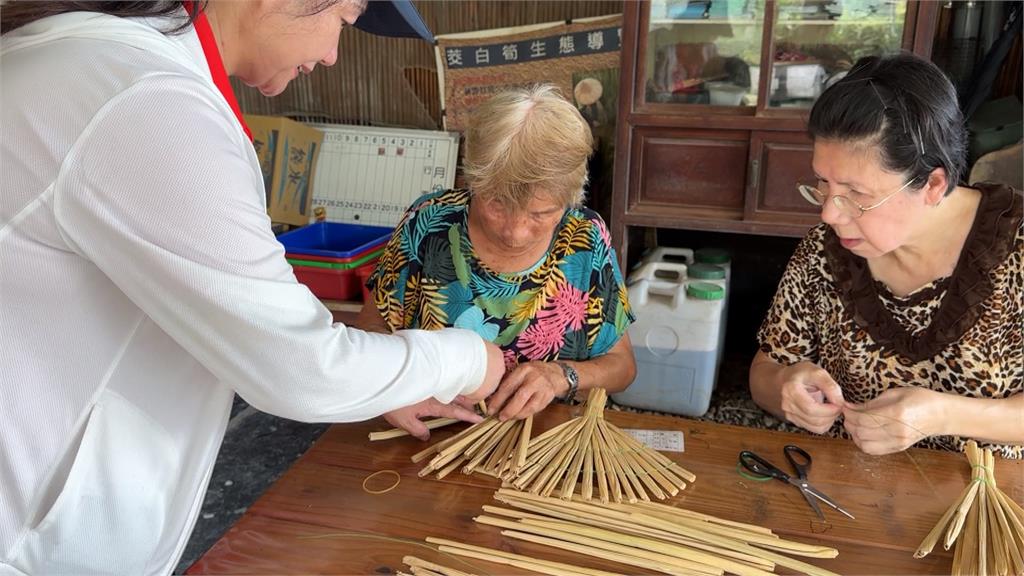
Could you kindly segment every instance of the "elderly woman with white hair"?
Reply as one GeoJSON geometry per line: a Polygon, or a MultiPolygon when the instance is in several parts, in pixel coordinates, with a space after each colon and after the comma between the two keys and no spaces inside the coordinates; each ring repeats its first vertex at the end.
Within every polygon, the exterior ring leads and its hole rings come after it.
{"type": "MultiPolygon", "coordinates": [[[[465,174],[469,188],[432,193],[415,201],[396,230],[368,284],[375,298],[364,305],[359,322],[362,328],[392,331],[415,328],[431,330],[454,326],[473,330],[504,351],[508,373],[487,404],[501,419],[524,418],[541,410],[555,399],[571,400],[577,391],[601,387],[613,393],[625,389],[635,377],[635,361],[626,328],[634,320],[607,227],[598,214],[581,206],[587,177],[587,160],[592,151],[592,135],[580,112],[549,85],[500,92],[473,111],[465,142],[465,174]]],[[[389,422],[425,440],[430,434],[418,418],[443,413],[435,399],[386,414],[389,422]]]]}

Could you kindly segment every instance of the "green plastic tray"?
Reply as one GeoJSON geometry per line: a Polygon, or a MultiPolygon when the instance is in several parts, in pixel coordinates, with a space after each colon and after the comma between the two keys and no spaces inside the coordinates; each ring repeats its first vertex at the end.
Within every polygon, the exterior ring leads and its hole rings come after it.
{"type": "Polygon", "coordinates": [[[343,270],[347,270],[357,268],[379,257],[383,251],[383,247],[379,251],[372,252],[357,260],[346,263],[339,263],[287,258],[288,262],[294,265],[311,267],[343,270]]]}

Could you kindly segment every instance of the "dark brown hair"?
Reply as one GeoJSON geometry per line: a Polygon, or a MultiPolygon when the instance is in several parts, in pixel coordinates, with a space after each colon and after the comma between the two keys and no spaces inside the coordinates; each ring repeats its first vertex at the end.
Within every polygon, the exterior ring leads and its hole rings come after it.
{"type": "Polygon", "coordinates": [[[947,176],[947,195],[966,175],[967,130],[957,99],[955,88],[943,71],[933,63],[910,53],[866,57],[857,61],[847,75],[825,91],[813,105],[807,126],[812,137],[845,141],[871,141],[876,144],[886,169],[903,174],[918,187],[922,186],[934,168],[943,168],[947,176]]]}
{"type": "MultiPolygon", "coordinates": [[[[121,17],[155,17],[170,16],[178,12],[184,3],[180,0],[152,0],[130,1],[105,0],[101,1],[73,0],[40,1],[30,0],[12,0],[4,3],[0,11],[0,34],[4,34],[41,19],[60,14],[80,11],[101,13],[121,17]]],[[[164,32],[168,34],[182,33],[189,28],[205,1],[192,2],[188,20],[164,32]]]]}

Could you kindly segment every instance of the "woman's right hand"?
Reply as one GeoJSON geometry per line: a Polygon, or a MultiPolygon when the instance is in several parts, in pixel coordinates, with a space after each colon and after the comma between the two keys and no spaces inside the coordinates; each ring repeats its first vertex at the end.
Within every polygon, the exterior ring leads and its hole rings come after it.
{"type": "Polygon", "coordinates": [[[484,341],[487,353],[487,367],[483,383],[473,393],[462,395],[462,398],[471,403],[475,403],[488,397],[497,389],[498,385],[504,376],[506,370],[503,353],[498,346],[490,342],[484,341]]]}
{"type": "Polygon", "coordinates": [[[778,377],[781,382],[781,408],[788,421],[809,431],[819,434],[827,432],[841,413],[845,405],[841,389],[827,371],[811,362],[801,362],[783,368],[778,377]]]}
{"type": "Polygon", "coordinates": [[[430,438],[430,431],[421,419],[425,417],[454,418],[465,422],[478,423],[483,419],[472,411],[471,407],[467,407],[455,402],[448,404],[443,404],[432,397],[427,399],[412,405],[394,410],[383,415],[386,421],[396,428],[403,429],[420,440],[425,441],[430,438]]]}

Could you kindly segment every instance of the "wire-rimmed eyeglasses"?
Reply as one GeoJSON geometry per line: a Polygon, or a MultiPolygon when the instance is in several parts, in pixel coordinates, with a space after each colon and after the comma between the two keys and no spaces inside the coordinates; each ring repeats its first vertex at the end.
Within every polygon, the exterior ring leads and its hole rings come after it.
{"type": "MultiPolygon", "coordinates": [[[[912,179],[898,189],[887,195],[878,202],[870,206],[865,207],[845,195],[837,194],[831,196],[833,204],[844,215],[855,219],[860,217],[866,212],[882,205],[892,197],[905,189],[915,181],[912,179]]],[[[797,186],[799,192],[810,203],[817,206],[822,206],[829,196],[815,187],[801,184],[797,186]]]]}

